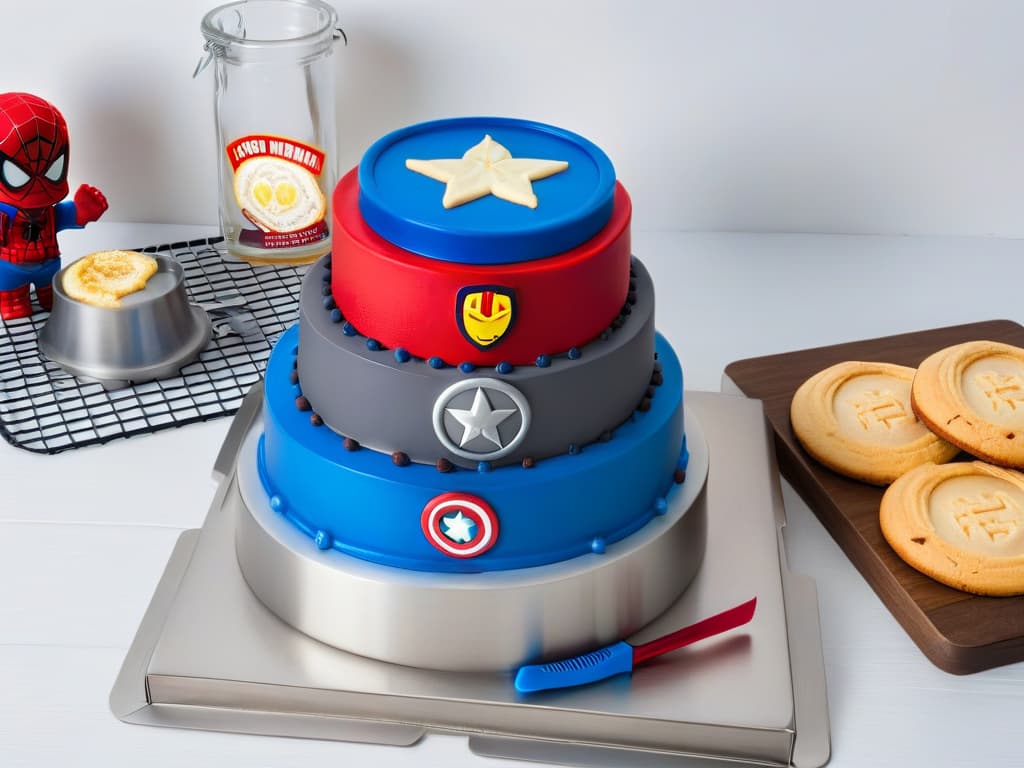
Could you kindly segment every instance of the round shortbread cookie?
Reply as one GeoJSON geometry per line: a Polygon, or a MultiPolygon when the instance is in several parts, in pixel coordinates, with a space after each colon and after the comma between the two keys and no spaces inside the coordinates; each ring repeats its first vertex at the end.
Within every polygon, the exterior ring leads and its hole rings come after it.
{"type": "Polygon", "coordinates": [[[911,404],[918,418],[939,436],[981,459],[1003,466],[1024,468],[1024,349],[993,341],[973,341],[945,348],[930,356],[921,363],[913,383],[911,404]]]}
{"type": "Polygon", "coordinates": [[[846,476],[878,485],[886,485],[908,470],[926,462],[945,463],[956,455],[960,450],[938,438],[916,419],[910,405],[910,391],[915,369],[887,363],[850,361],[834,365],[812,376],[799,387],[792,400],[790,414],[794,433],[805,450],[820,463],[846,476]]]}
{"type": "Polygon", "coordinates": [[[880,507],[880,525],[885,538],[900,557],[917,570],[951,587],[980,595],[1005,596],[1024,594],[1024,474],[980,462],[959,462],[943,465],[925,464],[910,471],[895,481],[885,492],[880,507]]]}
{"type": "Polygon", "coordinates": [[[158,270],[157,261],[150,256],[132,251],[108,250],[89,254],[71,264],[65,271],[61,285],[69,297],[90,305],[107,308],[119,308],[121,303],[120,298],[144,289],[148,281],[158,270]]]}
{"type": "Polygon", "coordinates": [[[252,221],[266,232],[289,232],[301,230],[322,220],[326,213],[326,198],[313,175],[305,169],[291,162],[273,157],[256,157],[244,161],[235,172],[234,190],[237,203],[252,221]]]}

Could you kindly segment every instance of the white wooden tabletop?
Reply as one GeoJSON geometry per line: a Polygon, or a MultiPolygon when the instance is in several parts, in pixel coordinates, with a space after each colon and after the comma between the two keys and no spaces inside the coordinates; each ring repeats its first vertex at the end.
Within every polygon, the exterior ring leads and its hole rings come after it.
{"type": "MultiPolygon", "coordinates": [[[[200,526],[213,496],[212,464],[230,421],[226,418],[47,457],[0,445],[0,766],[173,766],[446,765],[523,765],[471,755],[463,737],[431,735],[410,749],[151,728],[121,724],[108,710],[106,697],[179,532],[200,526]]],[[[689,389],[717,390],[725,364],[746,357],[999,317],[1024,322],[1024,242],[1017,240],[658,232],[634,232],[634,251],[652,271],[658,289],[658,326],[680,353],[689,389]]],[[[917,649],[804,504],[784,482],[788,524],[785,534],[791,568],[814,577],[818,586],[832,728],[833,766],[1024,766],[1020,735],[1024,712],[1024,662],[959,678],[936,669],[917,649]]],[[[101,248],[130,247],[215,234],[209,227],[102,223],[60,235],[67,258],[101,248]]]]}

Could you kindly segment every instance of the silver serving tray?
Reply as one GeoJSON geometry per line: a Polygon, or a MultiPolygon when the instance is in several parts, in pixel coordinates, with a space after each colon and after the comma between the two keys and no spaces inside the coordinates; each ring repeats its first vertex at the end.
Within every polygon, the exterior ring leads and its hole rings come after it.
{"type": "Polygon", "coordinates": [[[789,572],[780,534],[785,518],[773,449],[759,401],[711,393],[687,392],[685,401],[703,427],[710,455],[707,546],[704,561],[691,585],[672,608],[630,639],[640,643],[757,595],[758,613],[747,627],[654,660],[625,675],[583,687],[526,696],[516,694],[510,673],[430,671],[376,661],[337,650],[307,637],[274,617],[250,592],[237,566],[234,528],[244,510],[234,471],[239,447],[260,413],[261,387],[256,386],[236,416],[214,468],[221,481],[203,529],[182,533],[109,698],[113,713],[127,723],[411,746],[430,731],[468,734],[470,750],[483,755],[585,765],[693,765],[696,757],[808,768],[826,764],[831,750],[816,591],[812,580],[789,572]]]}

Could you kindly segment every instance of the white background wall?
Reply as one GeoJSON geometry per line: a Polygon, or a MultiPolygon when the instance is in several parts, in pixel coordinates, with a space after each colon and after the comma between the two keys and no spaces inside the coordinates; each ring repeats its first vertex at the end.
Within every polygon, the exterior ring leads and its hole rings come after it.
{"type": "MultiPolygon", "coordinates": [[[[374,137],[404,124],[440,116],[491,113],[535,118],[579,131],[605,148],[634,199],[637,228],[672,229],[1024,236],[1024,2],[903,0],[618,2],[607,0],[429,0],[333,0],[351,44],[337,50],[340,166],[351,167],[374,137]]],[[[216,219],[215,147],[212,110],[212,69],[195,81],[189,78],[201,52],[200,18],[217,0],[90,0],[86,2],[3,0],[0,90],[28,90],[50,99],[66,114],[72,134],[71,183],[92,182],[109,194],[112,220],[213,223],[216,219]]]]}

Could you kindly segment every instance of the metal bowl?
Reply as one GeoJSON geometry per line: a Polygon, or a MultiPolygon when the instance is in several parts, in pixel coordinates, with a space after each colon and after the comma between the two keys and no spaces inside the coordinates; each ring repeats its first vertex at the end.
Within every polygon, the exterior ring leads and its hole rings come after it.
{"type": "Polygon", "coordinates": [[[108,383],[141,382],[176,375],[180,368],[195,358],[210,340],[211,324],[205,311],[189,304],[185,290],[184,271],[177,261],[151,253],[159,267],[143,289],[123,297],[119,308],[98,307],[70,298],[63,288],[63,278],[68,267],[63,267],[53,280],[53,307],[49,318],[38,337],[39,350],[44,356],[76,376],[108,383]]]}

